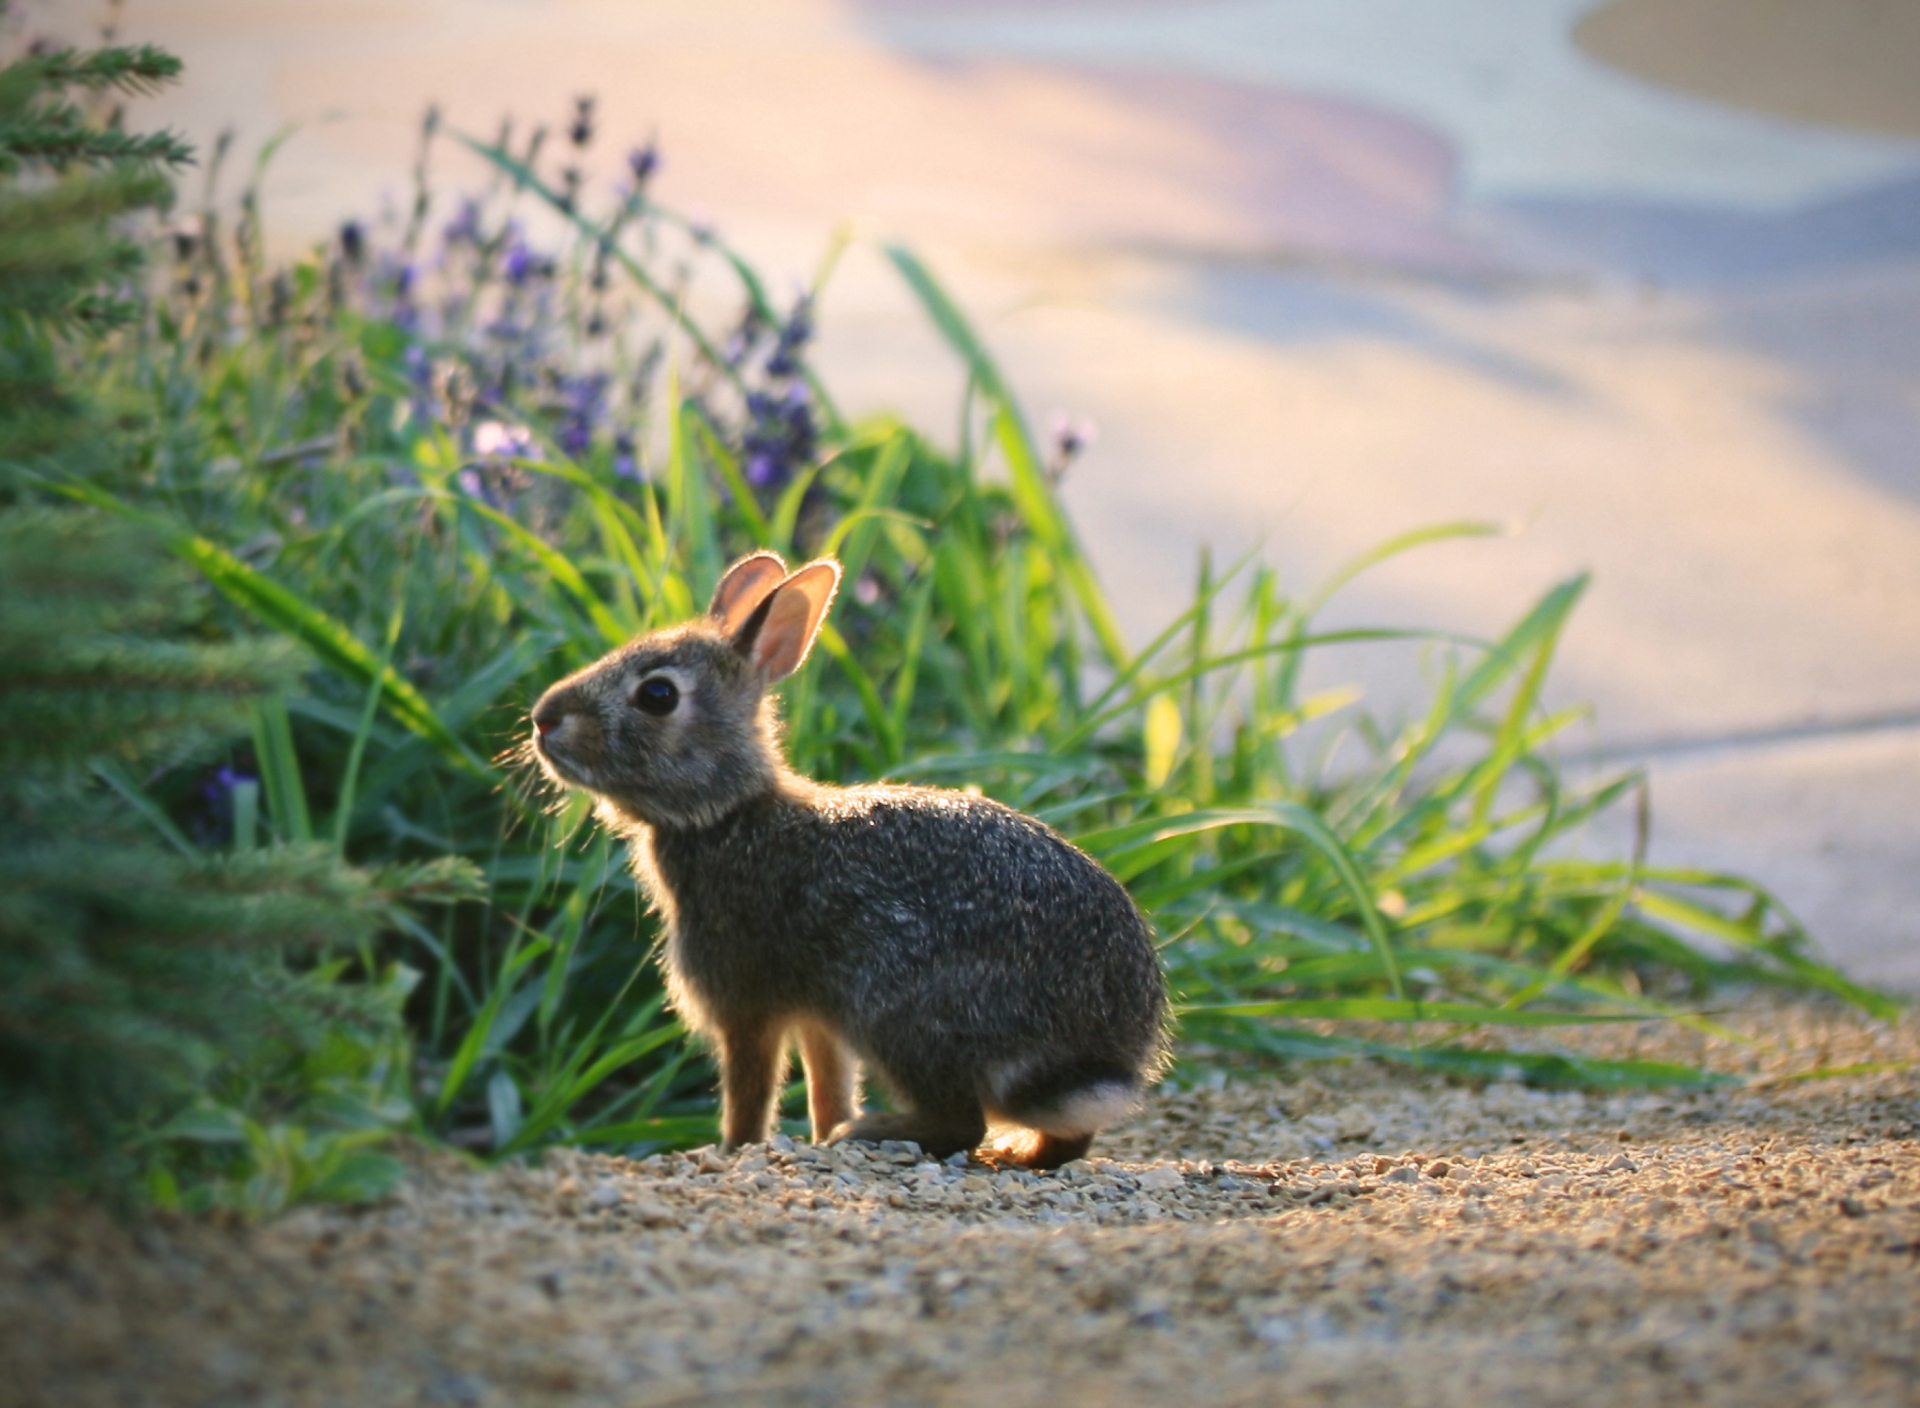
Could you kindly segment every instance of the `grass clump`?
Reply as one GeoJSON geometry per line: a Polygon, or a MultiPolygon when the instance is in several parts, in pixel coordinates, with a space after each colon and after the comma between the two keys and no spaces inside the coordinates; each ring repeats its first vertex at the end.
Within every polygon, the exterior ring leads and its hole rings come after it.
{"type": "MultiPolygon", "coordinates": [[[[490,188],[449,207],[428,184],[429,119],[411,208],[278,268],[267,260],[252,192],[231,229],[214,203],[177,225],[152,309],[99,364],[110,394],[143,408],[135,466],[119,483],[75,491],[151,527],[217,591],[219,632],[296,640],[315,663],[243,740],[123,786],[139,813],[207,858],[314,840],[365,866],[462,857],[483,877],[484,897],[422,917],[402,911],[362,954],[363,978],[403,961],[422,976],[404,1003],[416,1055],[410,1086],[426,1129],[499,1155],[561,1141],[617,1147],[706,1141],[714,1131],[708,1071],[669,1013],[646,955],[653,933],[619,855],[575,801],[555,811],[501,764],[540,689],[635,634],[692,614],[731,557],[753,548],[840,556],[848,583],[814,661],[785,694],[793,762],[823,779],[911,778],[975,786],[1046,819],[1120,875],[1160,929],[1188,1050],[1262,1057],[1364,1053],[1474,1073],[1600,1085],[1699,1081],[1696,1070],[1505,1049],[1488,1034],[1613,1019],[1682,1018],[1713,985],[1736,979],[1826,989],[1879,1013],[1887,1006],[1818,962],[1805,932],[1763,888],[1732,877],[1570,857],[1568,843],[1594,815],[1645,796],[1634,774],[1574,785],[1551,753],[1568,716],[1543,713],[1539,692],[1583,581],[1559,584],[1492,642],[1440,641],[1451,663],[1421,717],[1390,730],[1348,692],[1305,693],[1304,661],[1348,641],[1434,639],[1409,629],[1322,631],[1314,623],[1326,594],[1294,595],[1264,566],[1201,573],[1191,606],[1142,650],[1129,647],[1054,492],[1053,464],[967,320],[911,250],[885,251],[968,372],[957,445],[943,445],[893,418],[846,419],[807,360],[821,285],[780,306],[725,243],[652,199],[653,150],[635,150],[618,190],[591,191],[572,165],[593,124],[576,119],[566,148],[535,134],[458,140],[492,170],[490,188]],[[1359,739],[1365,762],[1333,772],[1301,743],[1308,725],[1359,739]],[[688,312],[726,301],[738,312],[715,324],[688,312]]],[[[1398,538],[1335,580],[1435,537],[1474,531],[1460,526],[1398,538]]]]}

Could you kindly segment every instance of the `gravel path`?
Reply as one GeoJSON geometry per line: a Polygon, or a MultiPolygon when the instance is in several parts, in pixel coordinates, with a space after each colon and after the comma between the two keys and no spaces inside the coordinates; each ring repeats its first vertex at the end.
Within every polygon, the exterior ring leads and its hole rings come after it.
{"type": "Polygon", "coordinates": [[[1758,1009],[1741,1018],[1755,1046],[1647,1031],[1612,1034],[1614,1049],[1703,1057],[1752,1081],[1713,1094],[1614,1096],[1452,1085],[1358,1064],[1162,1095],[1094,1158],[1049,1175],[925,1162],[908,1148],[773,1143],[725,1160],[710,1152],[631,1161],[561,1152],[539,1167],[483,1172],[434,1154],[393,1202],[366,1211],[304,1210],[257,1229],[175,1223],[129,1231],[88,1209],[41,1214],[9,1226],[0,1253],[0,1404],[902,1404],[1395,1404],[1920,1404],[1920,1081],[1912,1068],[1794,1081],[1814,1067],[1911,1062],[1920,1052],[1920,1021],[1889,1031],[1822,1008],[1758,1009]]]}

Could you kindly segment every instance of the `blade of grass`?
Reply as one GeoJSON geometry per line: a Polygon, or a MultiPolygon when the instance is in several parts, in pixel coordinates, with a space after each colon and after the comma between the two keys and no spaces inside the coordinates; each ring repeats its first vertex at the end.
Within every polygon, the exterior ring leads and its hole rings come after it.
{"type": "Polygon", "coordinates": [[[1116,668],[1124,667],[1130,655],[1111,610],[1068,523],[1057,504],[1020,411],[997,366],[960,311],[921,260],[903,245],[886,243],[882,249],[926,309],[940,333],[965,362],[976,388],[994,407],[996,439],[1011,474],[1014,493],[1024,518],[1074,588],[1076,599],[1106,659],[1116,668]]]}
{"type": "Polygon", "coordinates": [[[1470,1004],[1365,998],[1339,999],[1293,999],[1204,1005],[1185,1011],[1223,1016],[1386,1022],[1400,1022],[1539,1027],[1652,1021],[1645,1013],[1609,1014],[1522,1011],[1470,1004]]]}
{"type": "Polygon", "coordinates": [[[285,698],[277,695],[256,700],[253,709],[253,741],[272,823],[283,840],[303,845],[313,840],[311,821],[297,752],[294,746],[285,698]]]}
{"type": "Polygon", "coordinates": [[[162,808],[128,772],[123,764],[116,759],[102,758],[94,760],[89,766],[92,772],[105,783],[140,816],[179,854],[190,859],[199,859],[201,850],[189,840],[162,808]]]}
{"type": "Polygon", "coordinates": [[[1672,894],[1649,888],[1641,891],[1635,903],[1643,911],[1681,926],[1712,935],[1740,948],[1763,953],[1800,984],[1832,993],[1883,1022],[1898,1019],[1900,1004],[1847,978],[1836,970],[1792,951],[1785,944],[1770,941],[1747,927],[1700,905],[1672,894]]]}
{"type": "Polygon", "coordinates": [[[484,1055],[498,1049],[508,1024],[502,1020],[511,999],[529,994],[537,1001],[538,991],[518,988],[513,980],[532,961],[548,951],[550,944],[543,938],[536,936],[511,951],[501,966],[492,991],[475,1016],[453,1057],[435,1101],[435,1113],[443,1118],[484,1055]]]}
{"type": "Polygon", "coordinates": [[[389,671],[404,619],[405,602],[403,597],[397,601],[389,622],[376,680],[369,685],[361,714],[350,745],[347,764],[343,772],[336,812],[333,841],[336,854],[344,856],[354,808],[355,793],[366,746],[377,712],[382,691],[379,682],[389,671]]]}

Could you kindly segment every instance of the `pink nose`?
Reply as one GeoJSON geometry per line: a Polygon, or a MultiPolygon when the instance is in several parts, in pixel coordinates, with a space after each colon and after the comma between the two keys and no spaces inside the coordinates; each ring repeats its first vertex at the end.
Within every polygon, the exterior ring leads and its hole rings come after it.
{"type": "Polygon", "coordinates": [[[544,738],[559,726],[564,720],[565,714],[558,710],[541,710],[534,713],[532,720],[538,736],[544,738]]]}

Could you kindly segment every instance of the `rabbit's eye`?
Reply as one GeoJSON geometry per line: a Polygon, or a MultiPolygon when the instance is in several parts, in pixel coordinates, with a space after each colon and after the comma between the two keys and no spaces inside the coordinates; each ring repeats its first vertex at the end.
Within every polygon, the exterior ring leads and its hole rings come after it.
{"type": "Polygon", "coordinates": [[[633,697],[633,704],[641,710],[655,716],[664,716],[674,711],[679,699],[679,690],[671,680],[664,677],[657,676],[641,682],[633,697]]]}

